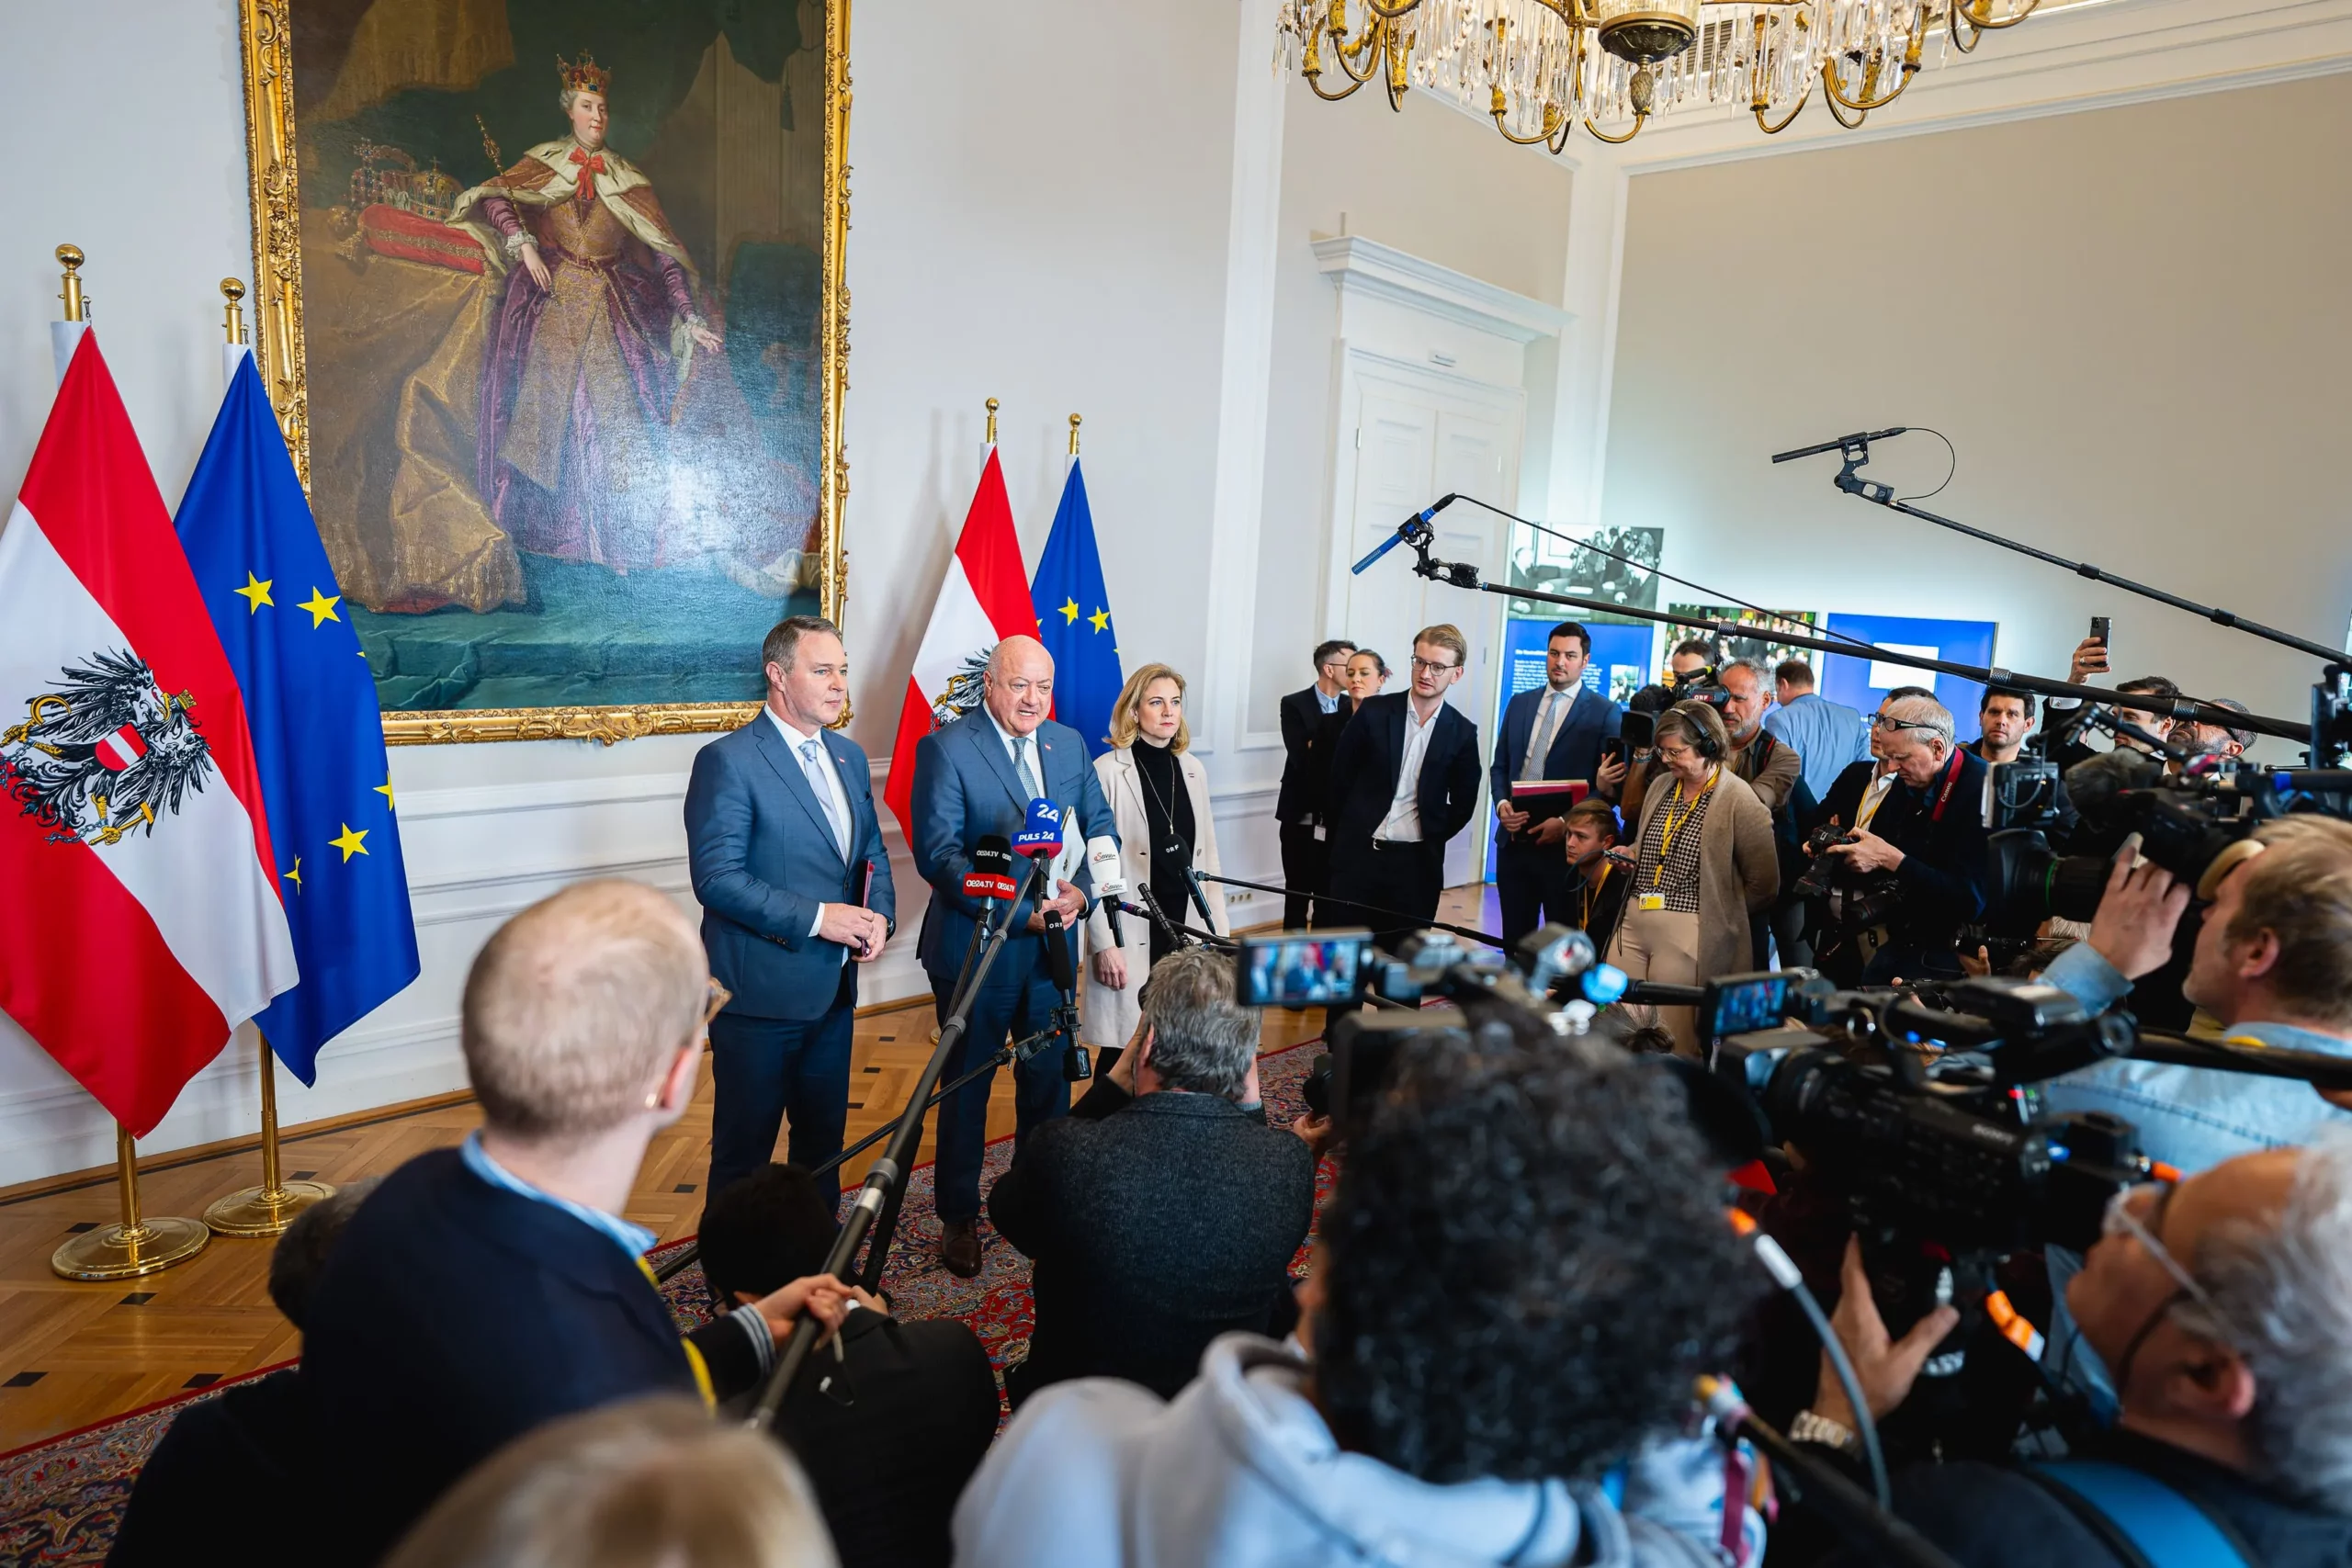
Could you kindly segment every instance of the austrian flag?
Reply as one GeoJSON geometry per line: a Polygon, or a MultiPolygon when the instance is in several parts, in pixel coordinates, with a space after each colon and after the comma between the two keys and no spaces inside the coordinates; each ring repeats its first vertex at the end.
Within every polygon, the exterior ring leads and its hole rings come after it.
{"type": "Polygon", "coordinates": [[[0,1007],[137,1136],[153,1130],[190,1077],[219,1055],[234,1029],[298,979],[239,688],[93,333],[81,338],[0,543],[0,1007]]]}

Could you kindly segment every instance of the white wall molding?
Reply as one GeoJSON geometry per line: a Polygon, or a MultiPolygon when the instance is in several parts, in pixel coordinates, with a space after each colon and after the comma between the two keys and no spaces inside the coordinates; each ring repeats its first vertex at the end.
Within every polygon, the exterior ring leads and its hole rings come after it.
{"type": "Polygon", "coordinates": [[[1319,268],[1340,291],[1344,305],[1358,295],[1390,301],[1519,344],[1558,334],[1572,318],[1566,310],[1363,236],[1342,235],[1310,242],[1319,268]]]}

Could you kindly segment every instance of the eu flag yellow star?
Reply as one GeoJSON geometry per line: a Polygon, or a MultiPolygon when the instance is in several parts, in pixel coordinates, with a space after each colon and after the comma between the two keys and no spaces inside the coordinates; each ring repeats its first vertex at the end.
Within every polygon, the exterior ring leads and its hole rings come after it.
{"type": "Polygon", "coordinates": [[[282,879],[290,880],[296,885],[298,896],[301,891],[302,881],[300,868],[300,856],[296,856],[293,868],[287,873],[281,874],[282,879]]]}
{"type": "Polygon", "coordinates": [[[388,783],[383,786],[375,786],[374,792],[381,794],[386,797],[388,808],[393,808],[395,804],[393,787],[388,783]]]}
{"type": "Polygon", "coordinates": [[[297,606],[312,614],[314,629],[327,619],[341,620],[334,608],[340,602],[340,596],[326,596],[314,585],[311,599],[297,606]]]}
{"type": "Polygon", "coordinates": [[[1061,608],[1061,612],[1065,616],[1066,625],[1073,623],[1080,617],[1080,608],[1074,599],[1068,602],[1061,608]]]}
{"type": "Polygon", "coordinates": [[[232,591],[246,599],[249,604],[249,614],[257,614],[259,607],[275,604],[270,592],[275,580],[256,580],[252,572],[248,570],[246,585],[232,591]]]}
{"type": "Polygon", "coordinates": [[[344,863],[347,863],[354,854],[368,854],[364,842],[368,830],[355,830],[346,822],[343,827],[342,835],[330,840],[331,845],[342,851],[344,863]]]}
{"type": "Polygon", "coordinates": [[[1088,618],[1094,630],[1099,633],[1106,631],[1109,618],[1106,608],[1100,608],[1088,618]]]}

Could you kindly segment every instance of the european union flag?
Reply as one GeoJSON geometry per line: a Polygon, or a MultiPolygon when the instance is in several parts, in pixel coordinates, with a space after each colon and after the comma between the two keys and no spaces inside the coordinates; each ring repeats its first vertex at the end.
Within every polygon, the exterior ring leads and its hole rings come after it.
{"type": "Polygon", "coordinates": [[[254,1020],[279,1058],[306,1084],[314,1083],[318,1048],[416,978],[420,966],[377,694],[356,634],[342,612],[342,594],[252,357],[243,355],[176,517],[175,527],[245,702],[279,883],[301,978],[254,1020]]]}
{"type": "Polygon", "coordinates": [[[1080,732],[1091,759],[1110,749],[1108,728],[1124,678],[1080,461],[1073,457],[1052,528],[1033,580],[1031,599],[1039,626],[1038,637],[1056,660],[1054,716],[1080,732]]]}

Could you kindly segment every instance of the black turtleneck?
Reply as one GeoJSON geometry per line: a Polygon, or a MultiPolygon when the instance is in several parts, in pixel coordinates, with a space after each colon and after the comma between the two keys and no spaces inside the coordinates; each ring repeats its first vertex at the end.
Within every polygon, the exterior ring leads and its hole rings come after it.
{"type": "MultiPolygon", "coordinates": [[[[1174,922],[1186,923],[1190,895],[1182,870],[1196,843],[1193,807],[1173,750],[1138,735],[1131,750],[1142,784],[1152,869],[1150,883],[1153,897],[1174,922]],[[1185,847],[1182,858],[1163,852],[1171,838],[1185,847]]],[[[1155,925],[1150,931],[1150,957],[1155,964],[1169,952],[1168,940],[1155,925]]]]}

